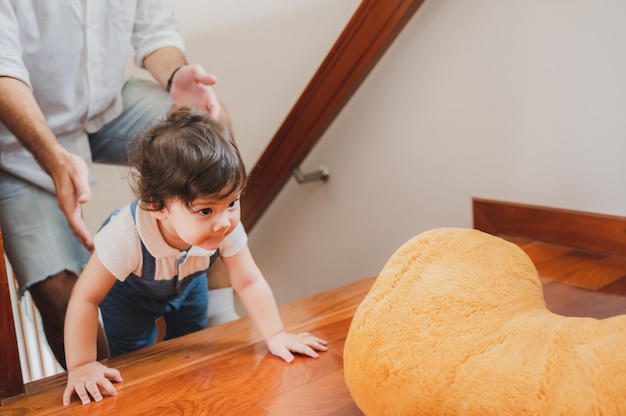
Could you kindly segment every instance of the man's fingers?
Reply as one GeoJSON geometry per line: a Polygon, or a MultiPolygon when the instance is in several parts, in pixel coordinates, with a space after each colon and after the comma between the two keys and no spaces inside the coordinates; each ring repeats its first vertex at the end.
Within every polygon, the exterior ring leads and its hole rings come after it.
{"type": "Polygon", "coordinates": [[[93,249],[93,237],[86,224],[81,214],[80,205],[76,211],[70,215],[66,214],[68,222],[73,234],[78,241],[90,251],[94,250],[93,249]]]}
{"type": "Polygon", "coordinates": [[[93,249],[93,238],[82,216],[82,209],[81,205],[87,202],[91,197],[91,190],[89,184],[89,171],[86,162],[77,155],[70,154],[64,170],[59,170],[57,174],[53,176],[57,195],[58,206],[65,216],[74,236],[90,251],[93,249]]]}
{"type": "Polygon", "coordinates": [[[194,78],[196,82],[209,86],[215,85],[217,82],[217,77],[211,74],[206,73],[206,72],[202,67],[198,65],[193,67],[194,73],[194,78]]]}

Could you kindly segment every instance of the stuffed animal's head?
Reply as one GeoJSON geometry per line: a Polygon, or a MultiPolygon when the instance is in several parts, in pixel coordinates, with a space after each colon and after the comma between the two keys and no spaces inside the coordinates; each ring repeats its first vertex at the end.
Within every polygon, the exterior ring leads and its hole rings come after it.
{"type": "Polygon", "coordinates": [[[393,255],[358,308],[350,327],[344,349],[344,367],[346,382],[356,404],[367,415],[429,415],[450,414],[481,415],[548,415],[552,414],[573,415],[626,415],[626,315],[603,320],[559,316],[547,310],[537,272],[530,258],[517,246],[500,238],[472,229],[443,228],[422,233],[405,244],[393,255]]]}

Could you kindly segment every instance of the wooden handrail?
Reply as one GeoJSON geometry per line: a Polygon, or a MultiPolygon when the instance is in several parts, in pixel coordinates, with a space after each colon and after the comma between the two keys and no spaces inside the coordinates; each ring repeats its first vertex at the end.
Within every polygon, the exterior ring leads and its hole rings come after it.
{"type": "Polygon", "coordinates": [[[301,163],[389,46],[412,16],[422,4],[424,0],[364,0],[359,7],[322,63],[250,173],[250,180],[243,199],[242,210],[242,221],[249,232],[289,179],[294,168],[301,163]]]}

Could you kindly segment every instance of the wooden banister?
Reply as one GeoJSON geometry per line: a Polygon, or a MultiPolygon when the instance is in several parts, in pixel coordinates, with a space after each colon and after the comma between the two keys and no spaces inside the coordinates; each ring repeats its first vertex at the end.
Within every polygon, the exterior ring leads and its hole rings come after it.
{"type": "Polygon", "coordinates": [[[472,198],[472,204],[474,228],[496,235],[523,237],[532,240],[606,254],[613,256],[626,257],[626,217],[533,205],[477,198],[472,198]]]}
{"type": "Polygon", "coordinates": [[[8,276],[4,254],[4,249],[2,241],[2,233],[0,229],[0,406],[2,403],[3,399],[18,395],[23,394],[25,390],[21,371],[16,333],[8,281],[8,276]]]}
{"type": "Polygon", "coordinates": [[[242,222],[250,231],[291,176],[293,169],[301,163],[389,46],[412,16],[422,4],[424,0],[364,0],[359,7],[282,124],[251,172],[248,187],[243,197],[242,212],[242,222]]]}

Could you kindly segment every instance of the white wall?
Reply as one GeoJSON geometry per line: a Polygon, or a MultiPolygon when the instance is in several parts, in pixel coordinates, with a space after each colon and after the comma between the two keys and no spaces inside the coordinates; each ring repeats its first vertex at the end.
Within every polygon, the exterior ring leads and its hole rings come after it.
{"type": "MultiPolygon", "coordinates": [[[[249,236],[251,249],[281,303],[376,274],[396,248],[416,233],[439,226],[471,227],[471,196],[626,216],[626,133],[626,25],[626,2],[569,0],[506,2],[495,0],[427,0],[305,161],[304,171],[325,163],[332,170],[329,182],[300,185],[291,180],[249,236]]],[[[238,140],[250,167],[261,153],[358,4],[356,0],[303,1],[295,2],[271,0],[262,3],[177,0],[176,4],[196,7],[191,15],[197,21],[203,7],[222,6],[210,17],[225,24],[188,32],[190,56],[219,76],[218,96],[226,102],[234,118],[238,140]]],[[[121,186],[104,189],[116,174],[100,174],[98,197],[110,204],[121,186]]]]}

